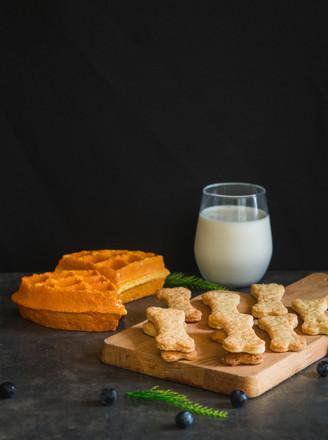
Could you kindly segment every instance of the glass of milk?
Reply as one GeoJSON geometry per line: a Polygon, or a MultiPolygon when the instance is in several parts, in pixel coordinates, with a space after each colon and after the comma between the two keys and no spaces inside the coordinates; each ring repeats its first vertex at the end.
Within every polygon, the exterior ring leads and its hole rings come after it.
{"type": "Polygon", "coordinates": [[[265,188],[255,184],[232,182],[234,183],[217,183],[206,186],[203,191],[194,245],[195,258],[200,272],[204,279],[231,287],[245,287],[260,280],[266,272],[272,256],[272,239],[269,214],[267,204],[265,188]]]}

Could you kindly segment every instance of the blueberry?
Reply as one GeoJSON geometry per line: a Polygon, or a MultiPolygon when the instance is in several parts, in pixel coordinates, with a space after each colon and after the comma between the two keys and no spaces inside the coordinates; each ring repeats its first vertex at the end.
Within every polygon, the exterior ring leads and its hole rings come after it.
{"type": "Polygon", "coordinates": [[[236,407],[240,407],[244,405],[247,402],[248,398],[246,393],[240,390],[235,390],[231,393],[230,397],[231,403],[236,407]]]}
{"type": "Polygon", "coordinates": [[[117,401],[118,397],[117,391],[115,389],[111,388],[106,388],[102,390],[100,394],[100,400],[103,404],[108,406],[112,405],[117,401]]]}
{"type": "Polygon", "coordinates": [[[318,363],[316,368],[319,375],[323,377],[324,377],[328,376],[328,362],[326,361],[322,361],[318,363]]]}
{"type": "Polygon", "coordinates": [[[10,382],[5,382],[0,385],[0,396],[3,398],[8,398],[13,397],[16,393],[16,388],[14,384],[10,382]]]}
{"type": "Polygon", "coordinates": [[[176,415],[175,422],[176,424],[179,428],[184,429],[191,425],[192,425],[194,418],[193,420],[193,415],[188,411],[183,411],[176,415]]]}

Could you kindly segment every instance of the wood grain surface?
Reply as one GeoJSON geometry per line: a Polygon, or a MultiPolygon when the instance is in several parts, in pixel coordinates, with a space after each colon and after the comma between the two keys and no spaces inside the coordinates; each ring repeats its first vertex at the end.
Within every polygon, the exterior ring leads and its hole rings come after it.
{"type": "MultiPolygon", "coordinates": [[[[328,353],[328,335],[309,336],[302,333],[301,329],[302,319],[298,316],[299,324],[295,331],[305,337],[307,345],[303,351],[297,352],[275,353],[269,349],[270,339],[266,332],[259,328],[255,319],[254,329],[258,336],[266,342],[265,358],[263,363],[256,365],[225,366],[221,362],[223,351],[221,345],[211,340],[210,336],[213,330],[206,325],[211,309],[203,304],[200,295],[191,300],[194,307],[202,311],[202,320],[198,323],[188,325],[188,332],[195,341],[197,353],[197,359],[193,361],[180,361],[172,363],[168,363],[163,360],[153,338],[143,333],[142,326],[144,321],[132,327],[105,339],[101,356],[102,362],[122,368],[160,378],[225,394],[229,394],[236,389],[244,390],[250,398],[259,396],[323,357],[328,353]]],[[[328,295],[328,273],[314,273],[288,286],[282,300],[289,311],[295,313],[290,308],[292,300],[296,298],[309,299],[322,297],[328,295]]],[[[249,294],[240,292],[241,300],[238,309],[241,313],[251,313],[251,308],[256,300],[249,294]]]]}

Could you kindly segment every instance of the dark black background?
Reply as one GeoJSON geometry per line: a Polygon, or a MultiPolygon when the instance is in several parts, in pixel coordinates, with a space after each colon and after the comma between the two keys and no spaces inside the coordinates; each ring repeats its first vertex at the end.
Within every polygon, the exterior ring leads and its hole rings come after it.
{"type": "Polygon", "coordinates": [[[63,0],[59,1],[1,1],[1,62],[0,271],[37,271],[52,270],[63,253],[87,249],[113,248],[139,249],[163,254],[170,271],[191,271],[196,269],[193,253],[193,244],[202,187],[213,182],[238,181],[257,183],[266,187],[273,235],[274,251],[270,269],[321,269],[327,266],[328,22],[328,1],[162,1],[63,0]]]}

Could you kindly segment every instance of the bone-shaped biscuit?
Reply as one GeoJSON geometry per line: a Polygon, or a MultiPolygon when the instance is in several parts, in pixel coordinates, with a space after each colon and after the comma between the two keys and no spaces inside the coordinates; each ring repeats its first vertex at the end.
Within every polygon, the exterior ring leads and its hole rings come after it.
{"type": "Polygon", "coordinates": [[[275,352],[300,351],[306,347],[306,342],[304,338],[295,333],[294,329],[298,324],[298,320],[296,315],[291,313],[278,316],[268,315],[259,319],[258,322],[259,327],[267,332],[271,338],[270,349],[275,352]]]}
{"type": "Polygon", "coordinates": [[[161,357],[167,362],[174,362],[182,359],[189,360],[193,360],[197,358],[197,353],[196,351],[192,351],[187,353],[175,351],[161,351],[161,357]]]}
{"type": "Polygon", "coordinates": [[[250,315],[237,312],[227,314],[218,312],[216,312],[212,320],[212,325],[216,325],[218,328],[222,328],[227,334],[227,338],[223,339],[222,345],[225,350],[236,353],[245,352],[251,354],[259,354],[265,352],[265,342],[256,335],[253,329],[253,317],[250,315]]]}
{"type": "Polygon", "coordinates": [[[208,325],[213,328],[222,329],[228,334],[222,343],[224,349],[230,352],[246,352],[252,354],[257,354],[265,352],[265,342],[256,335],[253,329],[253,316],[246,314],[242,314],[238,312],[237,307],[240,301],[240,295],[231,292],[213,291],[209,291],[202,295],[203,302],[211,307],[212,312],[208,319],[208,325]]]}
{"type": "MultiPolygon", "coordinates": [[[[167,362],[174,362],[183,359],[189,360],[193,360],[197,358],[197,353],[195,350],[187,353],[176,351],[163,351],[162,349],[161,353],[161,357],[167,362]]],[[[150,336],[155,337],[159,334],[158,333],[155,326],[152,322],[148,321],[146,321],[143,325],[143,329],[144,333],[150,336]]],[[[184,321],[184,328],[187,329],[187,325],[184,321]]]]}
{"type": "Polygon", "coordinates": [[[194,341],[186,332],[184,325],[185,317],[185,313],[181,310],[169,308],[166,309],[158,307],[149,307],[146,311],[147,318],[155,325],[158,334],[155,338],[156,344],[160,350],[169,351],[179,351],[188,353],[195,350],[195,345],[194,341]]]}
{"type": "Polygon", "coordinates": [[[263,354],[236,353],[226,352],[225,352],[221,358],[221,362],[226,365],[234,366],[241,365],[254,365],[259,364],[263,362],[265,357],[263,354]]]}
{"type": "Polygon", "coordinates": [[[257,302],[252,308],[252,315],[257,318],[263,317],[267,315],[283,315],[288,313],[287,309],[280,300],[283,296],[285,291],[284,286],[273,283],[269,284],[251,284],[251,294],[256,298],[257,302]]]}
{"type": "Polygon", "coordinates": [[[208,321],[208,325],[213,328],[218,328],[218,325],[214,317],[218,312],[227,314],[230,313],[238,313],[237,306],[240,301],[240,296],[235,293],[216,290],[212,291],[209,291],[201,295],[203,303],[211,308],[212,312],[209,316],[208,321]]]}
{"type": "Polygon", "coordinates": [[[177,287],[173,288],[165,288],[159,289],[156,293],[158,299],[165,302],[169,308],[173,308],[183,310],[185,313],[185,321],[190,323],[197,322],[201,320],[202,315],[201,311],[194,308],[190,303],[191,291],[183,287],[177,287]]]}
{"type": "Polygon", "coordinates": [[[325,312],[328,306],[328,297],[323,297],[310,300],[306,300],[296,299],[292,301],[292,309],[298,313],[299,313],[304,322],[303,321],[302,327],[302,331],[307,334],[311,335],[324,334],[328,334],[328,318],[325,312]]]}
{"type": "MultiPolygon", "coordinates": [[[[239,353],[233,353],[225,351],[221,359],[221,362],[226,365],[235,366],[242,364],[245,365],[254,364],[252,365],[258,364],[263,362],[265,357],[264,354],[251,354],[243,352],[239,353]]],[[[222,329],[217,329],[212,332],[211,337],[212,340],[221,344],[222,344],[226,337],[227,337],[227,333],[222,329]]]]}

